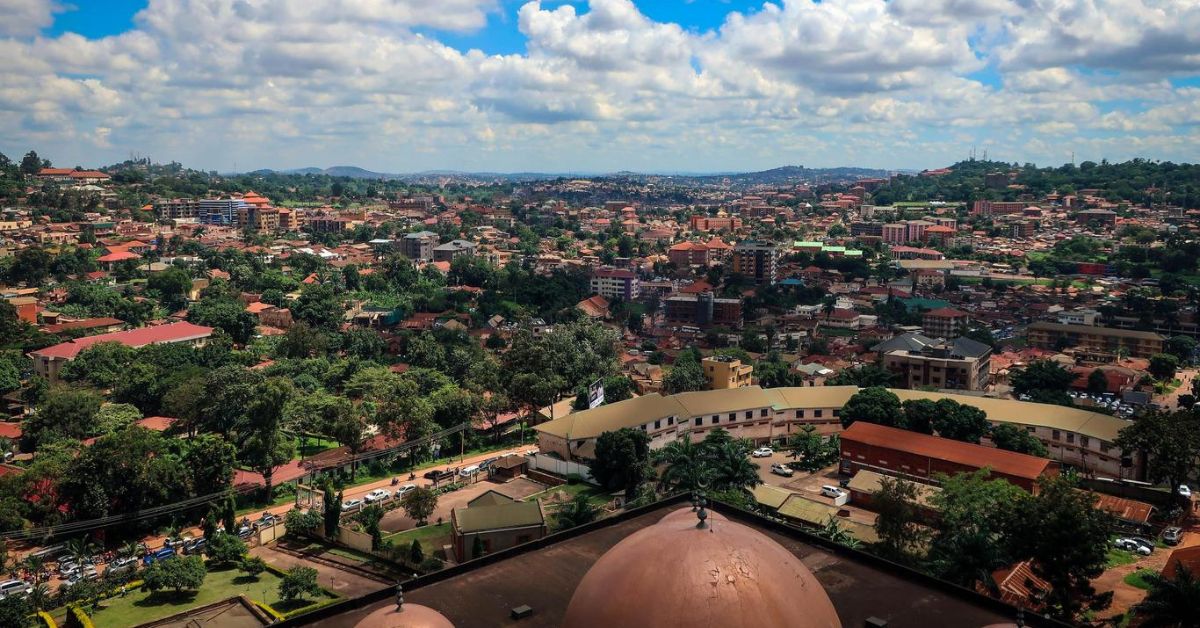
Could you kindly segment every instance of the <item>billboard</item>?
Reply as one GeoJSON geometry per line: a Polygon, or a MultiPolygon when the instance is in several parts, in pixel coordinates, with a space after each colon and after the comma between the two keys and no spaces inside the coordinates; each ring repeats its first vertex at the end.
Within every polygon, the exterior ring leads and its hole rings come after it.
{"type": "Polygon", "coordinates": [[[598,379],[589,386],[588,391],[588,408],[591,409],[598,407],[604,403],[604,393],[603,380],[598,379]]]}

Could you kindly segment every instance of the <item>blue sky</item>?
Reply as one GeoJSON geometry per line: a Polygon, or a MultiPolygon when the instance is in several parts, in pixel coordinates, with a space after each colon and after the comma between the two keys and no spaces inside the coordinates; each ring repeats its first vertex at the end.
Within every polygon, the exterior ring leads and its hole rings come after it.
{"type": "Polygon", "coordinates": [[[0,72],[0,152],[17,155],[31,147],[63,163],[97,165],[140,154],[206,168],[271,168],[350,164],[392,172],[429,169],[726,171],[792,165],[915,168],[945,166],[975,148],[1011,162],[1060,163],[1068,159],[1192,159],[1200,133],[1200,4],[1190,0],[1039,0],[1040,11],[1028,11],[1023,0],[487,0],[1,0],[0,42],[14,53],[0,72]]]}

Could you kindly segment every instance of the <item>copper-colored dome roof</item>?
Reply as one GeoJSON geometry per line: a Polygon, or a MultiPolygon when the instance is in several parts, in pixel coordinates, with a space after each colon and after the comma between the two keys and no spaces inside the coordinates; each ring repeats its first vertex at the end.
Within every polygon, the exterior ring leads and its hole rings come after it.
{"type": "Polygon", "coordinates": [[[679,626],[837,628],[841,626],[836,610],[815,576],[789,551],[760,532],[710,512],[708,529],[696,529],[697,518],[689,507],[669,513],[662,520],[627,537],[602,556],[581,581],[570,602],[562,625],[567,628],[605,628],[679,626]]]}
{"type": "Polygon", "coordinates": [[[439,612],[431,608],[417,604],[405,603],[402,611],[397,611],[394,605],[389,605],[373,612],[356,624],[356,628],[454,628],[453,624],[439,612]]]}

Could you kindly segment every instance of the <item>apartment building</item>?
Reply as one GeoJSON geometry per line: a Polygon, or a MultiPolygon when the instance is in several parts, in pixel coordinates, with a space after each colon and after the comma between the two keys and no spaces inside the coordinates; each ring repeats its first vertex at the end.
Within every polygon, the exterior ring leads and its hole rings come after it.
{"type": "Polygon", "coordinates": [[[779,250],[774,244],[755,241],[743,241],[736,244],[733,250],[733,272],[737,273],[752,279],[757,285],[775,285],[777,278],[777,269],[779,254],[779,250]]]}
{"type": "Polygon", "coordinates": [[[474,242],[458,239],[445,243],[432,248],[433,261],[438,262],[451,262],[455,257],[462,256],[473,256],[476,254],[477,246],[474,242]]]}
{"type": "Polygon", "coordinates": [[[976,391],[985,389],[989,381],[991,348],[981,343],[962,337],[951,340],[934,339],[918,333],[906,333],[888,340],[872,347],[880,356],[881,367],[895,375],[899,386],[912,389],[931,386],[940,389],[976,391]]]}
{"type": "Polygon", "coordinates": [[[701,364],[704,374],[708,381],[708,389],[713,390],[719,390],[751,386],[753,369],[752,365],[744,364],[738,359],[731,356],[712,356],[702,359],[701,364]]]}
{"type": "Polygon", "coordinates": [[[174,199],[161,199],[154,202],[152,206],[156,218],[161,221],[181,220],[186,222],[198,220],[203,214],[199,200],[187,198],[178,198],[174,199]]]}
{"type": "Polygon", "coordinates": [[[1142,331],[1095,326],[1066,324],[1042,321],[1038,321],[1029,325],[1026,330],[1028,343],[1034,347],[1053,350],[1061,350],[1069,347],[1074,349],[1075,353],[1096,361],[1112,361],[1119,354],[1125,357],[1148,358],[1163,351],[1165,337],[1155,332],[1142,331]]]}
{"type": "Polygon", "coordinates": [[[606,267],[594,269],[589,281],[590,291],[611,300],[619,299],[626,301],[636,300],[640,295],[639,281],[636,273],[629,270],[606,267]]]}
{"type": "Polygon", "coordinates": [[[439,238],[436,233],[429,231],[419,231],[421,232],[412,233],[405,235],[401,242],[401,251],[405,257],[416,262],[427,262],[433,260],[433,250],[439,243],[439,238]]]}
{"type": "Polygon", "coordinates": [[[675,325],[692,325],[700,327],[721,326],[737,328],[742,326],[742,304],[740,299],[716,298],[711,291],[698,294],[680,294],[669,297],[663,301],[665,315],[668,322],[675,325]]]}
{"type": "Polygon", "coordinates": [[[969,322],[969,313],[952,308],[939,308],[925,312],[922,316],[922,329],[925,336],[950,339],[958,337],[969,322]]]}
{"type": "Polygon", "coordinates": [[[200,199],[199,204],[199,214],[201,222],[206,224],[223,225],[237,225],[247,206],[246,202],[240,198],[223,198],[221,199],[200,199]]]}
{"type": "Polygon", "coordinates": [[[706,266],[709,262],[709,247],[703,243],[697,242],[688,241],[675,244],[668,249],[668,259],[679,268],[686,268],[696,266],[706,266]]]}

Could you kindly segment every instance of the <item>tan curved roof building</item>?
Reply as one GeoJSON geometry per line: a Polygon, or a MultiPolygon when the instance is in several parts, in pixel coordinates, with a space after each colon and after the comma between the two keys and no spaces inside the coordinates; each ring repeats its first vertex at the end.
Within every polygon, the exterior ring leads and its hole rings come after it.
{"type": "MultiPolygon", "coordinates": [[[[568,459],[590,458],[595,439],[602,433],[628,427],[647,431],[655,448],[686,434],[702,437],[706,430],[721,428],[761,444],[785,439],[807,424],[816,425],[823,434],[840,432],[839,409],[860,389],[853,386],[793,387],[766,389],[754,386],[734,389],[682,393],[674,395],[652,394],[571,414],[537,426],[540,450],[568,459]]],[[[1110,477],[1129,477],[1130,470],[1122,470],[1119,450],[1112,444],[1128,421],[1084,409],[995,398],[891,388],[901,401],[912,399],[950,399],[983,410],[992,424],[1007,423],[1023,427],[1046,444],[1052,459],[1110,477]]]]}

